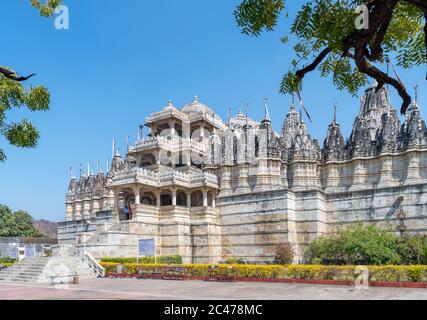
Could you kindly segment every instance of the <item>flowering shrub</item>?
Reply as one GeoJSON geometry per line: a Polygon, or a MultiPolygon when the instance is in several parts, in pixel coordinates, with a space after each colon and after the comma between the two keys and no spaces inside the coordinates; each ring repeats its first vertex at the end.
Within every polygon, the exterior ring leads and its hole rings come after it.
{"type": "Polygon", "coordinates": [[[7,264],[11,264],[15,263],[16,259],[13,259],[9,257],[0,257],[0,263],[4,265],[7,264]]]}
{"type": "Polygon", "coordinates": [[[109,257],[103,258],[102,257],[101,262],[107,262],[124,264],[127,263],[137,263],[137,261],[141,264],[153,264],[157,262],[159,264],[182,264],[182,257],[178,255],[174,255],[176,256],[158,256],[157,258],[153,257],[127,258],[113,258],[109,257]]]}
{"type": "MultiPolygon", "coordinates": [[[[237,277],[244,278],[279,279],[329,280],[339,280],[354,281],[356,277],[355,271],[357,266],[337,266],[313,265],[216,265],[215,273],[219,275],[226,276],[230,276],[230,267],[234,269],[237,277]]],[[[405,266],[397,266],[392,265],[388,266],[368,266],[370,281],[393,282],[420,282],[427,281],[427,265],[405,266]]],[[[162,264],[147,264],[125,263],[122,270],[123,274],[149,274],[156,273],[161,274],[170,266],[162,264]]],[[[188,276],[193,277],[205,277],[209,276],[209,268],[211,265],[187,264],[180,266],[186,269],[188,276]]],[[[103,262],[100,264],[105,268],[107,273],[116,273],[119,263],[103,262]]]]}

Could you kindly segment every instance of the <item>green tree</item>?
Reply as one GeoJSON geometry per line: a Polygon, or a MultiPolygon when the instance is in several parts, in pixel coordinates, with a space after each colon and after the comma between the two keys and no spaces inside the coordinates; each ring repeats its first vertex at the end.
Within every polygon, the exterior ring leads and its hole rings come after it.
{"type": "Polygon", "coordinates": [[[33,225],[33,219],[30,214],[24,211],[17,211],[13,213],[11,209],[4,205],[0,205],[0,237],[44,237],[33,225]]]}
{"type": "Polygon", "coordinates": [[[13,224],[14,221],[13,214],[9,207],[2,205],[0,205],[0,237],[8,237],[12,234],[11,233],[10,229],[13,224]]]}
{"type": "Polygon", "coordinates": [[[397,248],[398,253],[402,258],[402,263],[409,265],[423,265],[427,264],[427,235],[423,234],[424,235],[419,234],[417,235],[413,235],[411,236],[407,235],[401,238],[398,243],[397,248]]]}
{"type": "MultiPolygon", "coordinates": [[[[384,70],[390,59],[397,61],[397,65],[403,68],[410,68],[427,63],[427,1],[423,0],[313,0],[309,1],[300,1],[301,7],[292,22],[289,32],[283,36],[282,41],[286,44],[292,38],[296,43],[294,47],[295,57],[292,61],[290,71],[283,76],[280,92],[293,94],[302,90],[303,79],[308,73],[318,69],[323,77],[332,77],[334,85],[341,90],[346,90],[355,96],[359,89],[367,84],[367,76],[376,79],[378,83],[377,91],[387,83],[396,89],[403,100],[401,112],[405,113],[411,102],[411,98],[405,86],[396,73],[395,78],[384,70]],[[369,15],[369,25],[367,29],[357,27],[356,22],[360,16],[355,9],[360,5],[364,5],[369,15]]],[[[246,35],[259,36],[264,30],[271,31],[276,28],[279,18],[283,16],[288,17],[285,0],[243,0],[235,12],[236,21],[246,35]]]]}
{"type": "Polygon", "coordinates": [[[346,229],[341,229],[337,231],[335,235],[322,237],[310,243],[305,252],[305,259],[307,263],[319,263],[329,265],[375,265],[398,264],[404,262],[398,251],[399,237],[389,230],[380,228],[375,225],[369,225],[357,224],[346,229]]]}
{"type": "MultiPolygon", "coordinates": [[[[42,86],[30,87],[26,88],[22,83],[36,75],[32,74],[25,76],[20,76],[12,68],[4,66],[0,66],[0,135],[4,136],[8,142],[12,145],[23,148],[32,148],[36,147],[39,136],[37,129],[31,123],[28,119],[23,119],[19,122],[7,122],[7,112],[15,108],[20,108],[25,107],[32,111],[45,111],[49,109],[50,99],[50,94],[46,87],[42,86]]],[[[44,4],[37,0],[31,0],[31,5],[40,11],[41,15],[47,17],[53,15],[55,9],[61,4],[62,0],[48,0],[44,4]]],[[[6,154],[0,147],[0,162],[6,161],[6,154]]]]}

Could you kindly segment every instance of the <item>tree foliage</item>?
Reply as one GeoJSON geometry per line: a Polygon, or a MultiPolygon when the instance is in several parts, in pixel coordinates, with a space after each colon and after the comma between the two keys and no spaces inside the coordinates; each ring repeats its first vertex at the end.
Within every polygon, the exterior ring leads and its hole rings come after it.
{"type": "Polygon", "coordinates": [[[393,233],[391,229],[384,229],[380,228],[375,225],[368,225],[358,224],[345,229],[340,229],[335,235],[322,237],[310,243],[305,252],[305,259],[307,263],[317,263],[329,265],[368,265],[427,264],[427,236],[421,235],[399,237],[393,233]]]}
{"type": "Polygon", "coordinates": [[[47,0],[43,2],[44,1],[36,0],[31,0],[31,5],[40,11],[41,16],[49,17],[53,15],[55,11],[55,10],[62,2],[62,0],[47,0]]]}
{"type": "MultiPolygon", "coordinates": [[[[7,120],[7,113],[13,109],[26,108],[32,111],[45,111],[49,109],[50,99],[50,94],[46,87],[42,86],[30,86],[26,88],[22,83],[35,75],[34,73],[27,76],[21,76],[10,67],[0,66],[0,135],[5,137],[8,143],[21,148],[32,148],[36,147],[39,136],[39,132],[28,119],[23,119],[18,122],[11,122],[7,120]]],[[[48,0],[44,2],[37,0],[31,0],[31,5],[40,11],[41,15],[47,17],[52,16],[55,10],[62,2],[62,0],[48,0]]],[[[0,162],[6,161],[6,154],[0,147],[0,162]]]]}
{"type": "MultiPolygon", "coordinates": [[[[323,77],[331,77],[335,86],[341,90],[346,90],[355,96],[359,89],[367,84],[368,77],[374,78],[378,83],[377,91],[386,84],[393,86],[398,92],[403,101],[401,112],[404,113],[411,102],[411,98],[397,73],[395,78],[385,71],[388,61],[394,61],[400,67],[407,69],[422,65],[427,63],[427,1],[423,0],[314,0],[310,1],[301,1],[301,7],[293,19],[289,32],[283,36],[282,40],[286,45],[291,37],[297,42],[293,48],[296,57],[292,60],[290,70],[283,76],[280,92],[293,94],[297,90],[301,90],[306,74],[318,69],[323,77]],[[369,13],[369,28],[358,30],[355,23],[359,15],[355,9],[360,5],[366,5],[369,13]]],[[[245,35],[259,36],[263,31],[270,31],[275,29],[282,15],[288,16],[285,0],[244,0],[235,11],[236,20],[245,35]]]]}
{"type": "Polygon", "coordinates": [[[4,205],[0,205],[0,237],[33,237],[35,238],[44,237],[33,225],[33,219],[30,214],[24,211],[18,211],[14,212],[8,207],[4,205]]]}

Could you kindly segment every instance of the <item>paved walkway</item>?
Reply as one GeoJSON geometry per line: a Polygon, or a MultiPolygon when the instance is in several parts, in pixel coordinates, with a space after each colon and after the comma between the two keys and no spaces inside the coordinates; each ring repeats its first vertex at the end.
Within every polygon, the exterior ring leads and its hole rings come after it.
{"type": "Polygon", "coordinates": [[[366,290],[359,290],[351,287],[306,285],[271,283],[216,283],[200,281],[174,281],[119,279],[95,279],[82,281],[79,285],[60,286],[19,284],[0,282],[0,300],[10,299],[17,300],[87,299],[101,299],[172,300],[295,300],[319,299],[324,300],[349,300],[358,299],[369,300],[378,299],[382,300],[395,299],[427,300],[427,289],[374,288],[366,290]]]}

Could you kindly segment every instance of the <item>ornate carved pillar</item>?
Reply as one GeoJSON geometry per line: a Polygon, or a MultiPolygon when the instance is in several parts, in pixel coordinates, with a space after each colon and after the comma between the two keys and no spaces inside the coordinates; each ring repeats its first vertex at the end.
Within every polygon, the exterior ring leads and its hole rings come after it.
{"type": "Polygon", "coordinates": [[[245,163],[239,165],[239,169],[238,186],[236,192],[241,193],[245,193],[250,192],[249,177],[249,164],[245,163]]]}
{"type": "Polygon", "coordinates": [[[101,199],[94,199],[96,200],[92,200],[92,210],[91,214],[94,215],[98,212],[100,211],[100,203],[101,199]]]}
{"type": "Polygon", "coordinates": [[[352,189],[359,189],[363,187],[364,185],[364,173],[363,164],[362,160],[355,160],[354,165],[353,178],[353,182],[351,188],[352,189]]]}
{"type": "Polygon", "coordinates": [[[71,221],[73,220],[74,212],[73,208],[73,204],[71,202],[66,204],[66,208],[67,212],[66,221],[71,221]]]}
{"type": "Polygon", "coordinates": [[[412,152],[407,154],[407,157],[409,157],[408,162],[407,173],[405,181],[405,184],[412,183],[418,183],[420,180],[420,175],[419,170],[420,160],[419,153],[417,152],[412,152]]]}
{"type": "Polygon", "coordinates": [[[378,187],[382,188],[383,187],[388,187],[392,186],[394,181],[392,171],[392,158],[389,154],[382,159],[381,168],[380,183],[379,181],[378,187]]]}
{"type": "Polygon", "coordinates": [[[340,178],[338,168],[338,164],[334,163],[328,163],[326,169],[327,173],[326,190],[331,191],[336,191],[339,185],[339,182],[340,178]]]}
{"type": "Polygon", "coordinates": [[[284,188],[288,188],[288,179],[287,175],[288,171],[288,165],[287,161],[282,161],[281,168],[281,181],[282,185],[284,188]]]}
{"type": "Polygon", "coordinates": [[[172,206],[176,206],[177,202],[177,191],[174,187],[171,191],[172,191],[172,206]]]}
{"type": "Polygon", "coordinates": [[[75,203],[75,210],[74,214],[75,220],[81,220],[82,216],[82,205],[81,201],[79,201],[75,203]]]}
{"type": "Polygon", "coordinates": [[[222,166],[220,170],[221,174],[221,181],[220,179],[221,187],[221,195],[227,195],[231,193],[231,167],[226,165],[224,166],[222,166]]]}
{"type": "Polygon", "coordinates": [[[204,189],[203,192],[203,207],[208,207],[208,194],[207,190],[204,189]]]}
{"type": "Polygon", "coordinates": [[[155,191],[156,201],[156,205],[158,209],[161,207],[161,192],[158,190],[155,191]]]}
{"type": "Polygon", "coordinates": [[[216,192],[212,192],[212,208],[216,208],[216,192]]]}
{"type": "Polygon", "coordinates": [[[186,194],[187,198],[187,208],[191,208],[191,192],[187,192],[186,194]]]}
{"type": "Polygon", "coordinates": [[[133,190],[135,198],[135,204],[138,205],[140,204],[140,189],[139,187],[135,187],[134,189],[133,187],[133,190]]]}
{"type": "Polygon", "coordinates": [[[91,205],[90,204],[90,200],[87,199],[83,201],[83,215],[85,219],[86,217],[86,219],[90,217],[90,209],[91,205]]]}
{"type": "Polygon", "coordinates": [[[176,132],[175,129],[175,122],[176,121],[172,120],[168,123],[170,130],[170,134],[172,137],[172,138],[174,137],[176,132]]]}

